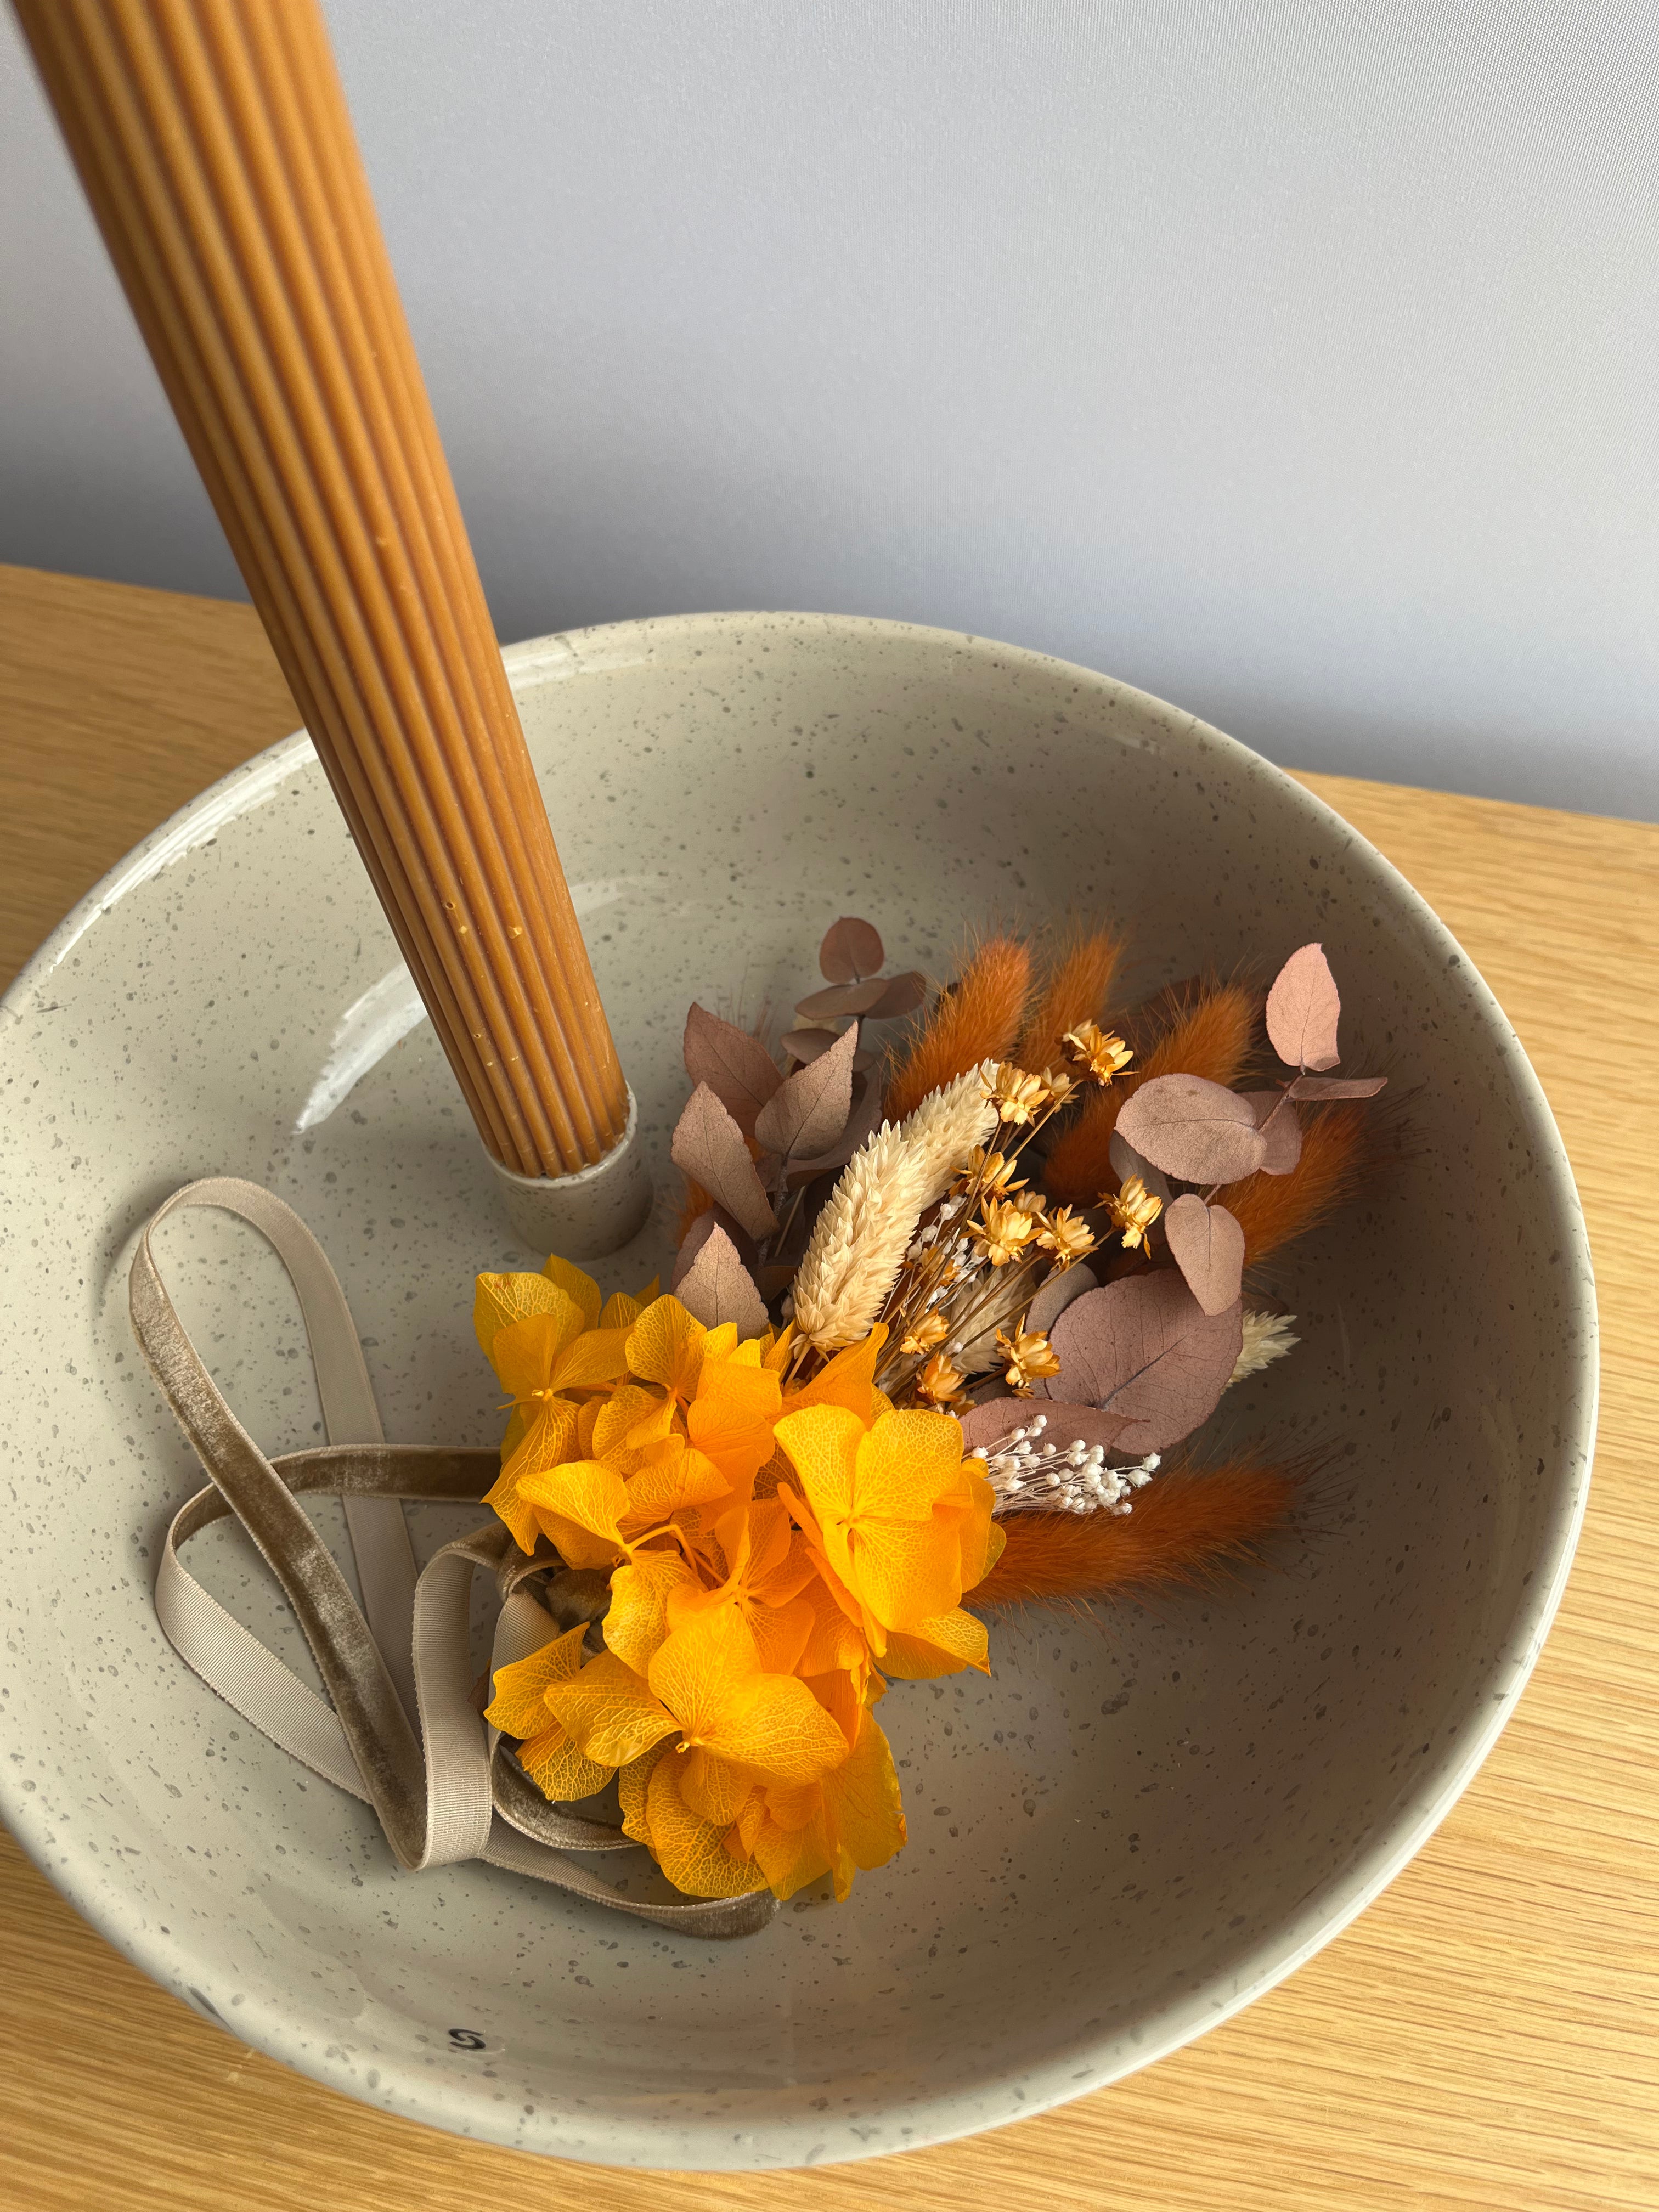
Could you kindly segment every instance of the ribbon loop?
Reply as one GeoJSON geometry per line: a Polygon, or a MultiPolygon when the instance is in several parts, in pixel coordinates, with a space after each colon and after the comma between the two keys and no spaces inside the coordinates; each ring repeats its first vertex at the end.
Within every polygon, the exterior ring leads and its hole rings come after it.
{"type": "Polygon", "coordinates": [[[469,1625],[473,1574],[489,1572],[501,1596],[490,1671],[529,1655],[560,1629],[595,1615],[594,1577],[564,1570],[551,1553],[526,1559],[495,1521],[444,1547],[417,1576],[402,1501],[477,1502],[500,1471],[497,1453],[487,1448],[387,1445],[345,1295],[318,1242],[286,1203],[247,1181],[213,1177],[190,1184],[165,1201],[142,1233],[129,1278],[132,1327],[145,1359],[212,1482],[178,1510],[163,1547],[155,1595],[159,1624],[181,1657],[246,1720],[321,1777],[373,1806],[399,1864],[411,1870],[477,1859],[684,1933],[720,1939],[754,1933],[773,1918],[777,1904],[768,1890],[734,1899],[655,1903],[623,1895],[568,1854],[640,1849],[615,1826],[555,1808],[541,1796],[473,1704],[469,1625]],[[270,1460],[237,1421],[180,1322],[155,1264],[151,1236],[168,1215],[198,1206],[225,1210],[259,1230],[281,1258],[297,1293],[315,1370],[327,1444],[270,1460]],[[315,1659],[328,1696],[321,1699],[191,1577],[178,1554],[186,1540],[233,1511],[281,1584],[315,1659]],[[322,1492],[342,1498],[362,1598],[362,1607],[299,1500],[322,1492]],[[523,1584],[532,1576],[546,1579],[547,1608],[523,1584]]]}

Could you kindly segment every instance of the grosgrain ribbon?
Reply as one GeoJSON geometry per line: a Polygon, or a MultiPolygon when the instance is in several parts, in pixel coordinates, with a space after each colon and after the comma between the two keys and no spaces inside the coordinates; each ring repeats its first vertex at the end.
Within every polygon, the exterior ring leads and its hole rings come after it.
{"type": "Polygon", "coordinates": [[[580,1577],[558,1573],[556,1560],[520,1553],[505,1527],[493,1522],[443,1547],[417,1576],[402,1502],[477,1502],[500,1471],[490,1448],[387,1445],[345,1296],[320,1246],[290,1206],[258,1186],[237,1178],[193,1182],[164,1202],[143,1231],[130,1273],[131,1315],[141,1351],[212,1482],[180,1508],[167,1533],[155,1594],[161,1627],[183,1659],[246,1720],[321,1777],[373,1805],[399,1864],[411,1870],[477,1858],[686,1934],[724,1939],[757,1932],[777,1911],[768,1890],[735,1899],[656,1903],[627,1898],[568,1854],[640,1849],[617,1827],[554,1808],[541,1796],[472,1703],[468,1620],[474,1572],[491,1572],[501,1596],[490,1672],[525,1657],[588,1614],[580,1577]],[[168,1215],[194,1207],[216,1207],[250,1223],[276,1249],[296,1291],[313,1358],[327,1445],[269,1459],[237,1421],[177,1316],[157,1267],[150,1239],[168,1215]],[[325,1703],[208,1594],[182,1565],[181,1545],[227,1511],[235,1513],[282,1587],[306,1636],[329,1696],[325,1703]],[[317,1492],[341,1497],[363,1598],[362,1607],[299,1500],[317,1492]],[[549,1611],[525,1584],[548,1573],[549,1611]]]}

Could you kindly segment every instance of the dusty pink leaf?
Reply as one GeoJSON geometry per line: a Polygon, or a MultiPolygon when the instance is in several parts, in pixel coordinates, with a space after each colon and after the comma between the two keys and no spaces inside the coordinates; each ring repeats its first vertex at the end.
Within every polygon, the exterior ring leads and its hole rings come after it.
{"type": "Polygon", "coordinates": [[[1291,1098],[1312,1101],[1368,1098],[1376,1095],[1386,1085],[1387,1078],[1346,1079],[1302,1075],[1295,1079],[1288,1087],[1291,1098]]]}
{"type": "MultiPolygon", "coordinates": [[[[1062,1449],[1077,1441],[1091,1447],[1097,1444],[1109,1451],[1121,1449],[1121,1441],[1129,1424],[1115,1414],[1088,1405],[1046,1398],[1039,1407],[1028,1401],[1028,1411],[1040,1412],[1046,1420],[1039,1442],[1039,1449],[1062,1449]]],[[[1058,1382],[1058,1377],[1050,1378],[1051,1384],[1058,1382]]]]}
{"type": "Polygon", "coordinates": [[[1214,1183],[1235,1181],[1261,1167],[1267,1149],[1248,1100],[1205,1079],[1187,1073],[1150,1079],[1132,1094],[1120,1110],[1115,1126],[1128,1144],[1164,1173],[1190,1182],[1214,1183]]]}
{"type": "Polygon", "coordinates": [[[729,1211],[749,1234],[760,1240],[776,1228],[776,1218],[737,1121],[708,1084],[700,1082],[684,1111],[673,1135],[670,1153],[674,1164],[729,1211]]]}
{"type": "Polygon", "coordinates": [[[762,1146],[786,1159],[812,1157],[831,1146],[845,1128],[852,1109],[852,1063],[858,1044],[856,1024],[837,1037],[829,1049],[788,1077],[757,1115],[754,1134],[762,1146]]]}
{"type": "Polygon", "coordinates": [[[737,1324],[740,1340],[760,1336],[769,1324],[766,1306],[730,1237],[716,1224],[705,1238],[691,1265],[677,1285],[676,1293],[683,1305],[707,1328],[713,1328],[730,1321],[737,1324]]]}
{"type": "Polygon", "coordinates": [[[881,1019],[896,1018],[915,1011],[927,997],[927,979],[920,971],[908,971],[884,980],[883,994],[868,1011],[872,1018],[881,1019]]]}
{"type": "Polygon", "coordinates": [[[867,1013],[872,1011],[889,987],[878,978],[868,981],[833,985],[809,995],[796,1004],[795,1012],[805,1020],[814,1021],[843,1015],[867,1013]]]}
{"type": "Polygon", "coordinates": [[[687,1072],[693,1084],[705,1083],[722,1102],[744,1136],[753,1134],[756,1115],[784,1080],[770,1055],[754,1037],[694,1004],[688,1013],[684,1038],[684,1055],[687,1072]]]}
{"type": "Polygon", "coordinates": [[[1153,1164],[1135,1151],[1115,1127],[1109,1143],[1109,1163],[1120,1185],[1138,1175],[1146,1189],[1167,1206],[1171,1195],[1168,1180],[1153,1164]]]}
{"type": "Polygon", "coordinates": [[[752,1270],[758,1253],[756,1242],[723,1206],[714,1205],[698,1215],[689,1228],[677,1254],[669,1287],[675,1291],[710,1236],[718,1229],[729,1238],[745,1267],[752,1270]]]}
{"type": "Polygon", "coordinates": [[[677,1292],[679,1284],[694,1262],[702,1246],[717,1225],[718,1208],[709,1207],[697,1216],[688,1229],[678,1249],[669,1283],[670,1291],[677,1292]]]}
{"type": "Polygon", "coordinates": [[[833,924],[822,942],[819,956],[821,971],[831,983],[848,983],[878,975],[885,958],[882,940],[873,926],[858,918],[842,917],[833,924]]]}
{"type": "Polygon", "coordinates": [[[1301,1069],[1325,1070],[1338,1065],[1338,1027],[1340,1003],[1337,988],[1320,943],[1302,945],[1285,963],[1270,990],[1266,1005],[1266,1025],[1274,1049],[1286,1065],[1301,1069]]]}
{"type": "Polygon", "coordinates": [[[1220,1316],[1240,1299],[1245,1248],[1244,1231],[1234,1216],[1221,1206],[1209,1206],[1194,1193],[1178,1198],[1163,1218],[1167,1246],[1191,1292],[1206,1316],[1220,1316]]]}
{"type": "Polygon", "coordinates": [[[1099,1286],[1098,1279],[1086,1265],[1078,1263],[1064,1270],[1050,1273],[1033,1297],[1022,1327],[1029,1333],[1048,1334],[1061,1312],[1078,1297],[1099,1286]]]}
{"type": "Polygon", "coordinates": [[[1242,1343],[1241,1307],[1237,1302],[1222,1314],[1206,1316],[1176,1270],[1164,1268],[1125,1278],[1078,1300],[1061,1315],[1050,1335],[1070,1401],[1085,1400],[1125,1423],[1116,1448],[1136,1455],[1164,1449],[1191,1433],[1212,1413],[1232,1372],[1242,1343]]]}
{"type": "Polygon", "coordinates": [[[836,1042],[840,1032],[831,1029],[814,1026],[793,1030],[785,1034],[781,1040],[783,1048],[802,1065],[811,1064],[836,1042]]]}
{"type": "Polygon", "coordinates": [[[1028,1401],[1007,1395],[991,1398],[969,1409],[960,1417],[966,1451],[981,1446],[988,1447],[1007,1437],[1015,1427],[1028,1425],[1030,1410],[1028,1401]]]}
{"type": "MultiPolygon", "coordinates": [[[[823,1154],[793,1159],[789,1165],[789,1179],[794,1184],[842,1168],[883,1121],[883,1087],[866,1074],[855,1094],[852,1110],[839,1139],[823,1154]]],[[[857,1068],[858,1055],[853,1064],[857,1068]]]]}
{"type": "MultiPolygon", "coordinates": [[[[1251,1104],[1266,1141],[1267,1149],[1261,1170],[1272,1175],[1288,1174],[1300,1159],[1302,1143],[1301,1126],[1293,1104],[1287,1103],[1286,1091],[1252,1091],[1242,1094],[1251,1104]]],[[[1294,1097],[1294,1085],[1288,1095],[1294,1097]]]]}

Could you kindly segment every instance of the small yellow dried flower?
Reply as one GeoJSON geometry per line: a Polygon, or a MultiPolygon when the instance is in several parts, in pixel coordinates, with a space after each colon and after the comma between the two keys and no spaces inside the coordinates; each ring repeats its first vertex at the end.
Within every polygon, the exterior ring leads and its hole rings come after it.
{"type": "Polygon", "coordinates": [[[1055,1255],[1056,1268],[1065,1268],[1095,1249],[1096,1237],[1085,1221],[1076,1215],[1069,1206],[1046,1214],[1039,1234],[1038,1243],[1055,1255]]]}
{"type": "Polygon", "coordinates": [[[1038,1189],[1022,1189],[1012,1202],[1021,1212],[1035,1217],[1042,1215],[1048,1204],[1046,1194],[1038,1189]]]}
{"type": "Polygon", "coordinates": [[[1062,1106],[1079,1086],[1079,1079],[1070,1070],[1061,1067],[1043,1070],[1042,1080],[1049,1093],[1051,1101],[1055,1107],[1062,1106]]]}
{"type": "Polygon", "coordinates": [[[1000,1330],[995,1339],[997,1351],[1006,1363],[1005,1379],[1016,1395],[1029,1397],[1033,1382],[1058,1374],[1061,1363],[1052,1350],[1048,1336],[1040,1333],[1027,1333],[1017,1327],[1011,1336],[1000,1330]]]}
{"type": "Polygon", "coordinates": [[[1001,1121],[1018,1126],[1030,1123],[1048,1103],[1049,1093],[1043,1079],[1006,1062],[998,1066],[994,1079],[986,1084],[986,1095],[997,1107],[1001,1121]]]}
{"type": "Polygon", "coordinates": [[[923,1316],[906,1334],[899,1346],[901,1355],[915,1356],[932,1350],[944,1341],[949,1333],[946,1322],[938,1312],[923,1316]]]}
{"type": "Polygon", "coordinates": [[[1032,1216],[1024,1212],[1017,1203],[992,1200],[983,1206],[981,1218],[970,1225],[969,1232],[982,1258],[994,1267],[1001,1267],[1018,1257],[1037,1233],[1038,1223],[1032,1216]]]}
{"type": "Polygon", "coordinates": [[[1095,1022],[1086,1021],[1066,1036],[1064,1042],[1069,1045],[1091,1077],[1103,1084],[1109,1084],[1115,1074],[1128,1064],[1133,1054],[1117,1034],[1103,1032],[1095,1022]]]}
{"type": "Polygon", "coordinates": [[[1139,1175],[1128,1176],[1117,1194],[1103,1194],[1101,1200],[1115,1228],[1121,1231],[1123,1248],[1131,1249],[1148,1245],[1150,1229],[1163,1210],[1163,1200],[1148,1190],[1139,1175]]]}
{"type": "Polygon", "coordinates": [[[989,1152],[981,1146],[970,1154],[968,1167],[960,1181],[963,1188],[977,1188],[987,1197],[1000,1197],[1024,1188],[1024,1181],[1014,1176],[1018,1160],[997,1152],[989,1152]]]}
{"type": "Polygon", "coordinates": [[[963,1395],[966,1378],[946,1352],[936,1351],[915,1380],[919,1393],[937,1406],[943,1407],[957,1403],[963,1395]]]}

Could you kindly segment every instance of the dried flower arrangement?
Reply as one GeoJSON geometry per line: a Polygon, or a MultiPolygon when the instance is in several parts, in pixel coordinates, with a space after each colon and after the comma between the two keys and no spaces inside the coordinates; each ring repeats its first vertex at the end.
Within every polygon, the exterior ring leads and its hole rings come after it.
{"type": "Polygon", "coordinates": [[[488,1718],[547,1800],[568,1804],[617,1784],[623,1829],[690,1898],[786,1897],[827,1874],[844,1898],[856,1870],[884,1865],[906,1840],[893,1758],[872,1710],[890,1683],[989,1667],[987,1613],[1025,1601],[1073,1601],[1202,1576],[1255,1551],[1294,1504],[1296,1468],[1251,1454],[1206,1469],[1166,1464],[1237,1383],[1291,1351],[1294,1316],[1245,1307],[1245,1272],[1358,1188],[1369,1160],[1363,1103],[1384,1080],[1337,1076],[1340,996],[1318,945],[1293,952],[1265,996],[1231,982],[1167,994],[1144,1016],[1141,1052],[1103,1026],[1121,948],[1109,932],[1079,933],[1036,975],[1033,945],[1006,934],[985,940],[930,1005],[921,975],[887,976],[878,931],[843,918],[823,940],[824,987],[799,1001],[779,1061],[756,1035],[693,1006],[684,1034],[691,1094],[672,1143],[688,1194],[671,1290],[611,1297],[556,1256],[540,1274],[481,1275],[475,1312],[480,1342],[514,1404],[490,1503],[530,1573],[559,1597],[536,1649],[495,1670],[488,1718]],[[1285,1072],[1243,1089],[1261,1024],[1285,1072]],[[908,1038],[878,1051],[869,1026],[921,1011],[908,1038]]]}

